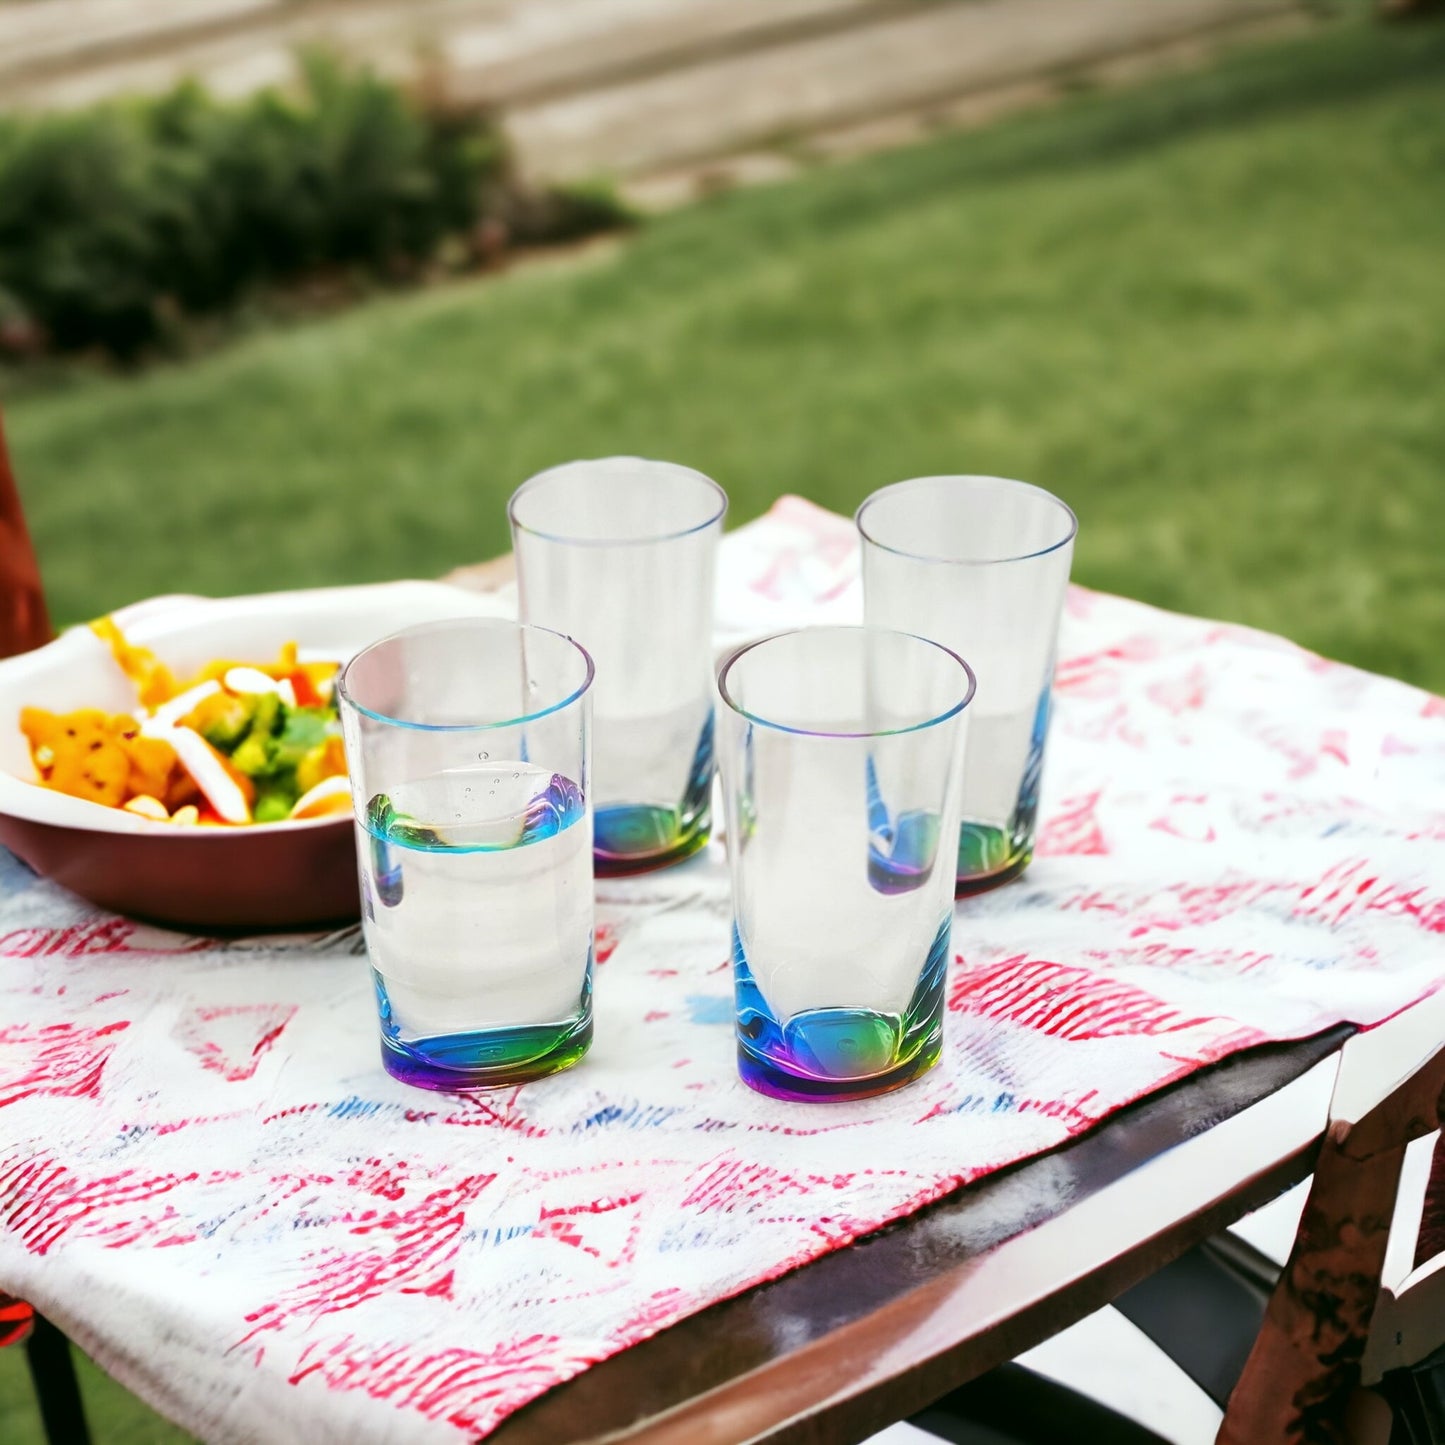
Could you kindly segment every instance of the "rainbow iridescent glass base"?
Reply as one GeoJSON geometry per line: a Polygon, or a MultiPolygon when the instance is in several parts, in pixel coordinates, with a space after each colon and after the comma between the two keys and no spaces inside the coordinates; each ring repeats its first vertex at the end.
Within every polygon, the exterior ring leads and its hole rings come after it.
{"type": "Polygon", "coordinates": [[[652,870],[684,860],[702,849],[710,837],[712,784],[714,769],[714,722],[710,713],[698,740],[683,797],[677,808],[648,804],[602,804],[594,810],[593,865],[598,876],[623,876],[652,870]]]}
{"type": "Polygon", "coordinates": [[[1033,852],[1032,832],[1021,839],[1010,830],[983,823],[965,821],[961,826],[958,869],[955,885],[955,897],[963,897],[987,891],[1020,876],[1031,860],[1033,852]]]}
{"type": "Polygon", "coordinates": [[[804,1011],[782,1023],[773,1013],[754,978],[736,927],[732,930],[739,1073],[748,1086],[771,1097],[796,1101],[857,1100],[900,1088],[928,1070],[939,1059],[952,914],[942,920],[908,1005],[902,1015],[860,1008],[822,1008],[804,1011]]]}
{"type": "Polygon", "coordinates": [[[1051,702],[1051,688],[1043,689],[1035,710],[1028,754],[1013,813],[1007,826],[966,818],[961,825],[955,887],[955,898],[990,890],[1019,876],[1032,859],[1045,745],[1051,702]]]}
{"type": "Polygon", "coordinates": [[[381,1048],[384,1070],[400,1081],[413,1086],[441,1091],[472,1091],[515,1086],[554,1074],[580,1061],[590,1046],[593,1026],[590,987],[584,994],[580,1011],[574,1018],[554,1023],[470,1031],[403,1041],[395,1024],[383,981],[373,973],[381,1020],[381,1048]]]}

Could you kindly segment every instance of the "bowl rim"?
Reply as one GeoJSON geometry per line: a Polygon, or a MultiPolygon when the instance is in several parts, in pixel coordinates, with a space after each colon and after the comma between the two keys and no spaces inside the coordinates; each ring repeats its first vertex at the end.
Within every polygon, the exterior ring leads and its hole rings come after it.
{"type": "MultiPolygon", "coordinates": [[[[301,589],[216,598],[174,593],[145,599],[111,613],[129,638],[154,646],[172,637],[247,618],[261,621],[308,608],[334,622],[362,606],[395,606],[399,615],[429,607],[432,617],[504,617],[512,614],[503,599],[444,582],[416,579],[341,587],[301,589]]],[[[352,826],[352,809],[315,817],[233,826],[183,828],[51,790],[0,766],[0,814],[21,821],[78,832],[116,835],[125,837],[181,839],[212,847],[239,840],[352,826]]],[[[22,687],[25,677],[61,668],[99,666],[110,653],[83,623],[65,631],[43,647],[0,661],[0,699],[22,687]]],[[[396,627],[390,624],[355,643],[353,655],[396,627]]],[[[0,727],[12,725],[0,716],[0,727]]]]}

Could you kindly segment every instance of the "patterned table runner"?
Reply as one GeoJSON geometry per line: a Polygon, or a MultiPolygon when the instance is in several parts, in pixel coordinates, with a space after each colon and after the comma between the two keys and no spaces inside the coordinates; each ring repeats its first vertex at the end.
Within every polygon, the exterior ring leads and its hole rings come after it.
{"type": "MultiPolygon", "coordinates": [[[[99,913],[0,854],[0,1287],[30,1298],[121,1380],[208,1442],[452,1442],[477,1436],[547,1388],[686,1315],[834,1249],[992,1170],[1053,1147],[1129,1102],[1235,1050],[1349,1021],[1372,1025],[1438,986],[1445,926],[1445,700],[1308,654],[1274,637],[1074,588],[1065,619],[1037,861],[1019,882],[957,906],[944,1061],[918,1084],[885,1098],[847,1105],[787,1105],[750,1094],[735,1077],[725,864],[721,845],[670,872],[598,886],[596,1044],[580,1068],[518,1091],[471,1098],[413,1092],[382,1073],[359,933],[218,942],[182,936],[99,913]]],[[[724,540],[719,589],[720,642],[769,628],[859,615],[852,524],[791,497],[724,540]]]]}

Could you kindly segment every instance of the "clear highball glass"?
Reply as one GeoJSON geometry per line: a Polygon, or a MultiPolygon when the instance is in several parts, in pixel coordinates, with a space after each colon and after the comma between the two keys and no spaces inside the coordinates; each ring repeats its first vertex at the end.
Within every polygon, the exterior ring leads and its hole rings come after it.
{"type": "Polygon", "coordinates": [[[779,634],[734,651],[719,671],[721,754],[734,913],[733,950],[739,1071],[747,1085],[775,1097],[800,1100],[861,1098],[902,1086],[933,1065],[940,1053],[954,891],[954,844],[960,820],[966,719],[975,684],[967,663],[938,643],[881,628],[824,627],[779,634]]]}
{"type": "Polygon", "coordinates": [[[992,477],[944,476],[905,481],[873,493],[855,516],[862,542],[865,621],[930,637],[967,657],[977,676],[978,694],[972,707],[956,880],[959,896],[989,888],[1021,874],[1032,857],[1060,618],[1069,576],[1077,521],[1069,506],[1039,487],[992,477]]]}
{"type": "Polygon", "coordinates": [[[627,457],[569,463],[538,474],[517,490],[509,505],[522,619],[577,638],[594,658],[595,865],[599,874],[631,873],[665,865],[694,854],[709,838],[714,757],[712,647],[715,559],[728,499],[716,482],[684,466],[627,457]]]}
{"type": "Polygon", "coordinates": [[[568,1067],[586,1053],[592,1033],[593,874],[589,762],[591,659],[574,641],[549,631],[508,621],[471,619],[417,626],[361,651],[343,670],[338,689],[356,823],[364,932],[378,1004],[384,1067],[402,1081],[430,1089],[460,1090],[515,1085],[568,1067]]]}

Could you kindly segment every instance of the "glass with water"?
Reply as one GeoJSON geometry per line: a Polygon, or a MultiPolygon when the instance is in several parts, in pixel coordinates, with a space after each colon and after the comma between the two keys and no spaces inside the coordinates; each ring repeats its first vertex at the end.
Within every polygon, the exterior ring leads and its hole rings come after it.
{"type": "Polygon", "coordinates": [[[372,645],[347,664],[338,687],[355,810],[364,931],[379,1011],[383,1062],[388,1072],[412,1085],[451,1090],[513,1085],[566,1068],[585,1054],[592,1031],[592,813],[589,790],[590,657],[577,643],[550,631],[505,621],[469,619],[414,628],[372,645]]]}

